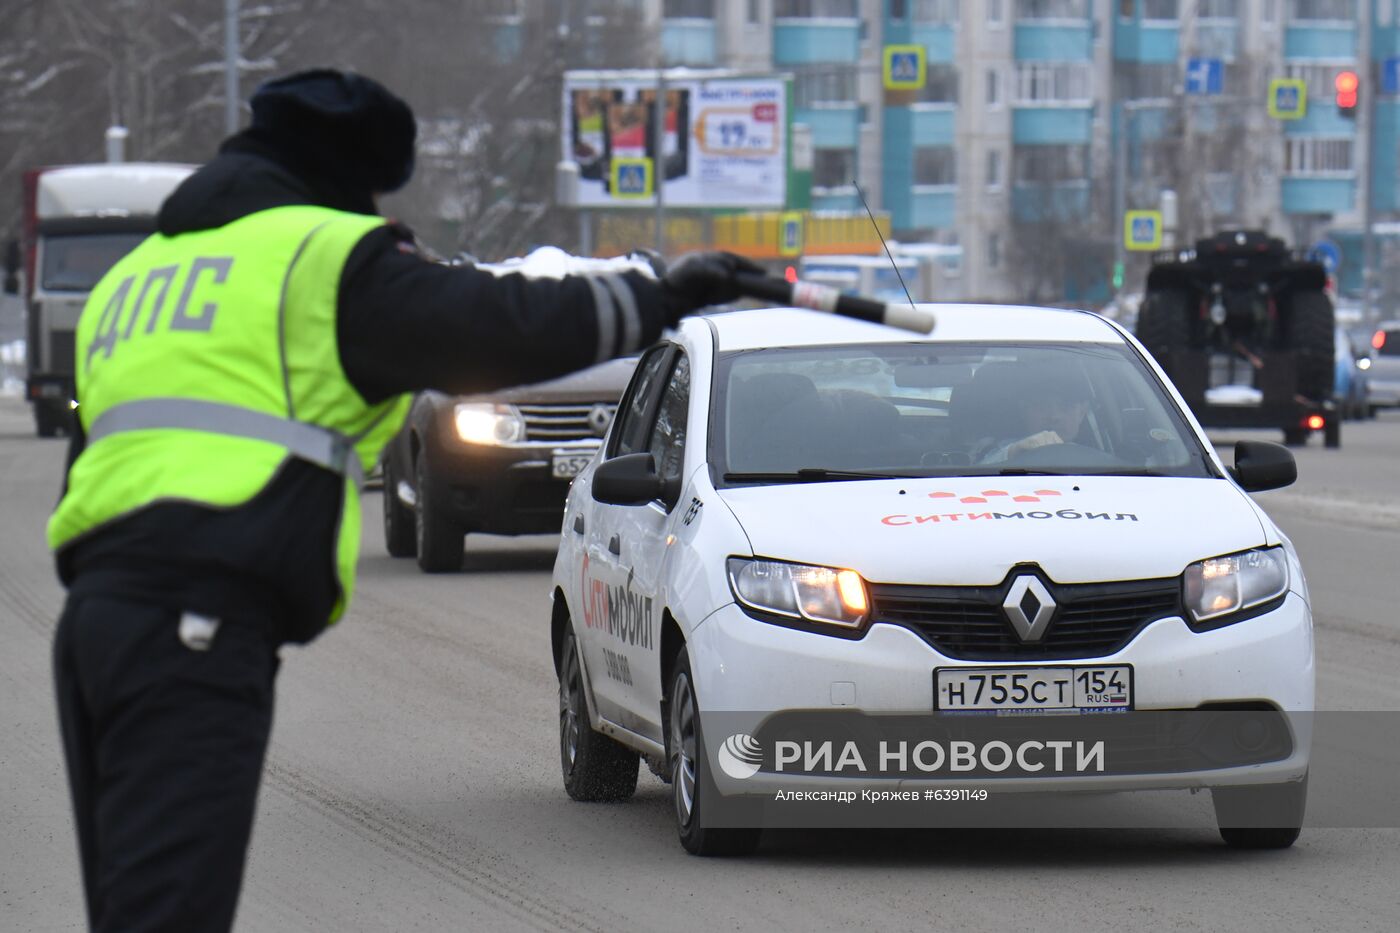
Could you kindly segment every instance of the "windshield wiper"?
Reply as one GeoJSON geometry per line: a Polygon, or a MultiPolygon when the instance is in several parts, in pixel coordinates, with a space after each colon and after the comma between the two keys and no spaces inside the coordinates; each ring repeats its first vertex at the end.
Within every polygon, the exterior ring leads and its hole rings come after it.
{"type": "Polygon", "coordinates": [[[875,479],[906,479],[918,477],[905,474],[840,470],[823,468],[802,468],[793,472],[741,472],[724,474],[723,479],[727,482],[818,482],[842,480],[875,479]]]}

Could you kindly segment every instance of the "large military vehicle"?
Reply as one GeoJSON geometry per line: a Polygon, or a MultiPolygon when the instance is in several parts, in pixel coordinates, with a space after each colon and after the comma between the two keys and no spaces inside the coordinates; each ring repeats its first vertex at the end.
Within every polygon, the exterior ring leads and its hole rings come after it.
{"type": "Polygon", "coordinates": [[[1197,241],[1193,251],[1158,254],[1149,273],[1144,300],[1137,319],[1136,335],[1170,376],[1201,423],[1208,427],[1280,427],[1286,444],[1303,445],[1313,431],[1321,431],[1329,448],[1339,446],[1341,414],[1334,405],[1334,307],[1326,290],[1328,274],[1322,264],[1296,257],[1284,242],[1259,230],[1226,231],[1197,241]]]}

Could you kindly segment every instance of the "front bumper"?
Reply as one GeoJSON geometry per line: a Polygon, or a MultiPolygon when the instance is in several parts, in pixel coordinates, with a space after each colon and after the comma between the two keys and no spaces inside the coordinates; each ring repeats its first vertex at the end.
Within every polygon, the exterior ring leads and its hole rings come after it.
{"type": "Polygon", "coordinates": [[[562,444],[558,445],[498,446],[469,444],[452,437],[444,437],[426,451],[428,496],[438,509],[468,530],[499,534],[557,533],[563,517],[566,497],[572,480],[551,475],[554,453],[593,455],[597,445],[562,444]]]}
{"type": "MultiPolygon", "coordinates": [[[[888,624],[874,625],[861,641],[851,641],[774,626],[751,618],[731,603],[706,618],[690,635],[691,660],[700,707],[706,712],[770,715],[782,711],[857,710],[869,713],[920,713],[934,710],[933,669],[1026,666],[1036,662],[968,661],[944,657],[911,630],[888,624]]],[[[1300,596],[1291,592],[1275,611],[1206,633],[1193,633],[1179,616],[1161,619],[1148,625],[1121,650],[1106,656],[1045,664],[1132,665],[1136,710],[1193,710],[1206,704],[1266,706],[1285,711],[1311,711],[1314,706],[1314,658],[1310,609],[1300,596]]],[[[1042,791],[1051,789],[1106,790],[1201,787],[1300,780],[1308,768],[1310,727],[1294,716],[1292,751],[1278,760],[1244,766],[1154,773],[1078,775],[991,779],[998,790],[1042,791]]],[[[830,784],[833,778],[760,773],[743,785],[744,793],[760,789],[767,780],[775,789],[806,781],[830,784]]],[[[987,786],[988,777],[923,782],[858,780],[859,786],[987,786]]]]}

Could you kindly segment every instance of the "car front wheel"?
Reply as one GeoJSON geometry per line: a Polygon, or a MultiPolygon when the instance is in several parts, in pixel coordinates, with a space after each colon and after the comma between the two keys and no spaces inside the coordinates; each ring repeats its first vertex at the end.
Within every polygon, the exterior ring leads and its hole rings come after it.
{"type": "Polygon", "coordinates": [[[1306,806],[1308,783],[1306,776],[1301,781],[1282,784],[1212,788],[1212,797],[1221,836],[1230,847],[1245,849],[1280,849],[1290,847],[1299,838],[1306,806]]]}
{"type": "Polygon", "coordinates": [[[667,746],[675,811],[680,842],[688,853],[703,856],[726,856],[750,854],[757,848],[761,832],[760,827],[705,827],[702,811],[718,792],[709,773],[687,649],[682,647],[677,656],[667,694],[667,746]]]}
{"type": "Polygon", "coordinates": [[[588,712],[577,642],[571,630],[566,635],[561,654],[559,677],[559,732],[561,767],[565,789],[572,799],[589,802],[626,800],[634,794],[639,772],[639,754],[592,729],[588,712]]]}
{"type": "Polygon", "coordinates": [[[438,507],[429,488],[427,458],[426,451],[419,453],[415,463],[416,495],[414,514],[418,564],[423,571],[429,573],[455,572],[461,569],[464,556],[464,530],[438,507]]]}
{"type": "Polygon", "coordinates": [[[390,556],[397,558],[414,557],[417,552],[417,541],[416,520],[413,509],[405,505],[400,499],[398,493],[399,479],[391,457],[385,457],[383,469],[383,489],[382,493],[383,507],[384,536],[386,549],[390,556]]]}

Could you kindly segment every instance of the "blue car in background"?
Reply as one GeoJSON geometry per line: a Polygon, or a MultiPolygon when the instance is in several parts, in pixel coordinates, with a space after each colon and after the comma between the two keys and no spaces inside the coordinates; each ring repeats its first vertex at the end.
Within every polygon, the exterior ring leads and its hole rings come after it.
{"type": "MultiPolygon", "coordinates": [[[[1344,328],[1338,325],[1335,329],[1335,339],[1334,343],[1335,359],[1334,399],[1341,417],[1345,420],[1358,420],[1368,417],[1371,412],[1367,371],[1359,365],[1357,348],[1344,328]]],[[[1367,354],[1363,351],[1360,358],[1366,358],[1367,354]]]]}

